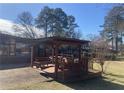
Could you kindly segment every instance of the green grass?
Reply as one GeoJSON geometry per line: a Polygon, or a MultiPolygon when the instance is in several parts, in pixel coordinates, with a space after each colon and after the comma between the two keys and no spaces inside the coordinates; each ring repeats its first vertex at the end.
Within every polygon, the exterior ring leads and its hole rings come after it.
{"type": "MultiPolygon", "coordinates": [[[[124,62],[122,61],[106,61],[104,65],[104,72],[103,77],[108,78],[105,80],[111,81],[113,83],[124,85],[124,62]]],[[[94,64],[94,68],[98,70],[101,70],[101,68],[99,64],[94,64]]]]}

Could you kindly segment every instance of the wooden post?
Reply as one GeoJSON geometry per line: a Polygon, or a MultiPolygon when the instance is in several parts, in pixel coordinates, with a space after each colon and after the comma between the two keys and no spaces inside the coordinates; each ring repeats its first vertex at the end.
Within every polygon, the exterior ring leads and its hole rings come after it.
{"type": "Polygon", "coordinates": [[[58,77],[58,65],[59,67],[58,60],[58,45],[56,43],[55,48],[55,79],[59,78],[58,77]]]}
{"type": "Polygon", "coordinates": [[[52,46],[52,63],[54,63],[54,62],[55,50],[54,46],[52,46]]]}
{"type": "Polygon", "coordinates": [[[79,51],[78,57],[79,55],[79,64],[81,70],[82,64],[81,60],[82,62],[81,57],[81,45],[78,46],[79,50],[78,53],[79,51]]]}
{"type": "Polygon", "coordinates": [[[31,49],[31,65],[33,68],[34,58],[34,46],[32,46],[31,49]]]}
{"type": "Polygon", "coordinates": [[[10,44],[11,44],[9,40],[7,52],[8,54],[6,55],[10,56],[10,44]]]}
{"type": "Polygon", "coordinates": [[[16,40],[14,43],[14,56],[16,56],[16,40]]]}
{"type": "Polygon", "coordinates": [[[87,49],[89,46],[88,42],[86,45],[87,55],[86,53],[87,56],[85,60],[86,61],[85,64],[86,68],[85,71],[88,72],[88,66],[89,58],[88,49],[87,49]]]}
{"type": "Polygon", "coordinates": [[[81,45],[77,46],[79,47],[79,63],[81,63],[81,45]]]}
{"type": "Polygon", "coordinates": [[[44,44],[44,55],[45,57],[48,56],[46,52],[47,46],[48,45],[44,44]]]}

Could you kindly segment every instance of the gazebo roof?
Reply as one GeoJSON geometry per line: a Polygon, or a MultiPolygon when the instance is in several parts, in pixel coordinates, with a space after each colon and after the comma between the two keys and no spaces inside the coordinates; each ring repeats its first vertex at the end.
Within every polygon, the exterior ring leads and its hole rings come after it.
{"type": "Polygon", "coordinates": [[[69,38],[59,37],[46,37],[48,38],[44,38],[34,39],[34,42],[39,43],[44,43],[42,42],[47,43],[58,43],[71,44],[82,44],[90,42],[91,41],[86,40],[82,40],[73,38],[69,38]]]}
{"type": "Polygon", "coordinates": [[[59,37],[54,37],[56,36],[52,37],[43,38],[33,39],[23,38],[19,37],[6,34],[1,34],[0,32],[0,39],[3,43],[5,40],[7,41],[11,39],[13,39],[17,42],[20,42],[29,44],[33,44],[46,43],[56,43],[69,44],[82,44],[90,42],[91,41],[77,39],[73,38],[69,38],[59,37]]]}

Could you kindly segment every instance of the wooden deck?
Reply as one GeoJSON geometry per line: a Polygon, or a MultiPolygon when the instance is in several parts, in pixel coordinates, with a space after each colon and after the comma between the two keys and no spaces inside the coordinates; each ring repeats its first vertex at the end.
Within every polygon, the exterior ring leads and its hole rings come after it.
{"type": "MultiPolygon", "coordinates": [[[[89,70],[88,73],[78,72],[76,73],[78,74],[74,74],[67,69],[64,70],[64,72],[59,69],[58,72],[58,77],[57,81],[62,82],[72,82],[79,81],[83,80],[90,79],[94,78],[99,77],[101,76],[101,72],[100,72],[96,70],[89,70]]],[[[41,71],[41,74],[46,77],[49,77],[54,78],[55,76],[55,72],[54,74],[55,68],[56,67],[52,66],[47,68],[46,68],[41,71]]]]}

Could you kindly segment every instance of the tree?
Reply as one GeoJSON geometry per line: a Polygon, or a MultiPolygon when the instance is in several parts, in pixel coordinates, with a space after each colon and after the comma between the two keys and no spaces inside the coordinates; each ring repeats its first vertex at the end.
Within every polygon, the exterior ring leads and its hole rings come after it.
{"type": "Polygon", "coordinates": [[[18,24],[14,25],[13,28],[17,34],[18,35],[23,35],[23,37],[29,38],[34,39],[32,38],[37,38],[38,37],[36,33],[35,32],[36,28],[35,28],[33,23],[33,19],[32,15],[28,12],[22,12],[22,13],[18,15],[17,20],[18,24]]]}
{"type": "Polygon", "coordinates": [[[105,61],[106,61],[106,57],[109,52],[108,49],[109,51],[109,46],[107,42],[106,43],[105,39],[98,35],[89,34],[88,37],[91,42],[90,47],[91,51],[91,55],[90,62],[92,68],[94,66],[92,66],[94,61],[95,62],[96,62],[100,64],[102,70],[101,71],[103,74],[105,70],[106,69],[103,69],[108,67],[104,67],[105,61]]]}
{"type": "Polygon", "coordinates": [[[78,29],[77,33],[75,29],[79,26],[75,23],[75,17],[71,15],[72,16],[68,16],[67,19],[68,24],[67,28],[67,32],[66,33],[67,37],[76,38],[80,38],[80,33],[78,29]]]}
{"type": "Polygon", "coordinates": [[[44,28],[45,32],[45,37],[48,37],[48,35],[51,36],[55,36],[68,37],[73,38],[75,35],[75,38],[77,34],[80,34],[78,33],[80,32],[76,33],[75,28],[79,27],[78,26],[75,22],[75,18],[72,16],[68,16],[61,8],[57,8],[53,9],[55,8],[50,8],[46,6],[46,7],[43,8],[36,19],[36,24],[38,28],[44,28]]]}
{"type": "Polygon", "coordinates": [[[60,36],[65,37],[65,29],[67,29],[67,24],[68,26],[67,19],[68,21],[67,16],[67,14],[60,8],[55,8],[54,11],[54,18],[55,20],[53,26],[53,36],[60,36]]]}
{"type": "Polygon", "coordinates": [[[40,12],[38,16],[35,20],[35,23],[38,28],[43,28],[45,31],[45,37],[48,37],[48,35],[47,35],[50,30],[52,29],[52,25],[54,21],[53,14],[53,9],[48,7],[49,6],[45,6],[40,12]]]}
{"type": "MultiPolygon", "coordinates": [[[[115,6],[110,10],[105,18],[105,21],[103,26],[104,28],[103,32],[100,34],[105,37],[107,41],[111,41],[112,43],[112,48],[113,50],[115,45],[115,50],[118,51],[119,51],[119,42],[121,43],[120,45],[122,45],[123,41],[122,43],[122,38],[124,36],[123,32],[124,34],[124,29],[123,31],[124,27],[124,6],[122,5],[117,5],[119,6],[115,6]]],[[[121,48],[120,49],[121,51],[121,48]]]]}

